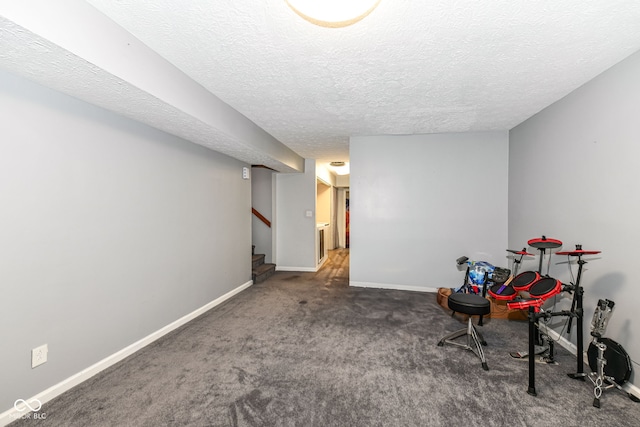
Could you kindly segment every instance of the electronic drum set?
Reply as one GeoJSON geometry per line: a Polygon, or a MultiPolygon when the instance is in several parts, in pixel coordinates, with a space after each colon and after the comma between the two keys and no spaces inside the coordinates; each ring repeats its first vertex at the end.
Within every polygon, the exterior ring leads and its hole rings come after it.
{"type": "Polygon", "coordinates": [[[629,356],[619,344],[612,340],[602,337],[614,305],[612,301],[600,299],[592,323],[592,338],[587,355],[592,373],[585,374],[583,364],[583,300],[584,290],[580,284],[583,267],[587,262],[581,258],[585,255],[594,255],[602,252],[595,250],[584,250],[579,244],[574,251],[555,252],[556,255],[564,255],[577,258],[578,270],[575,284],[564,284],[548,275],[549,267],[546,275],[542,275],[542,265],[546,252],[563,246],[561,241],[543,236],[528,241],[528,245],[538,250],[540,254],[538,271],[526,271],[518,274],[519,266],[524,256],[535,256],[524,248],[520,250],[506,250],[513,254],[513,275],[503,283],[495,283],[486,290],[493,299],[505,301],[509,309],[527,309],[529,330],[528,352],[516,352],[510,353],[512,357],[521,358],[528,357],[529,367],[529,384],[527,392],[536,397],[535,380],[535,354],[547,354],[541,358],[547,363],[555,363],[554,358],[553,340],[540,330],[539,320],[559,316],[568,317],[567,334],[571,332],[572,320],[576,318],[577,328],[577,372],[567,374],[571,378],[583,380],[588,377],[594,386],[594,407],[600,407],[600,397],[602,392],[615,387],[637,403],[640,399],[625,391],[621,387],[630,377],[632,366],[629,356]],[[571,309],[554,312],[542,309],[543,305],[548,299],[562,292],[573,293],[571,309]],[[543,345],[546,340],[548,346],[543,345]]]}

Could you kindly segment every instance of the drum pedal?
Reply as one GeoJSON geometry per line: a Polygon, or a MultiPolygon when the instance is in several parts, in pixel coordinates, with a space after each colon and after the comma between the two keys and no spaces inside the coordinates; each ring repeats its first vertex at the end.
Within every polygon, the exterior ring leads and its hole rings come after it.
{"type": "MultiPolygon", "coordinates": [[[[551,365],[560,365],[557,361],[552,359],[548,356],[544,355],[536,355],[534,360],[536,364],[551,365]]],[[[528,361],[528,356],[523,356],[525,357],[516,358],[519,360],[528,361]]]]}
{"type": "MultiPolygon", "coordinates": [[[[536,358],[534,359],[535,363],[543,365],[559,365],[559,363],[548,356],[544,355],[539,355],[534,357],[536,358]]],[[[528,360],[528,357],[526,357],[525,360],[528,360]]]]}
{"type": "MultiPolygon", "coordinates": [[[[528,358],[529,353],[526,351],[522,351],[520,352],[511,352],[509,353],[512,358],[520,359],[524,359],[528,358]]],[[[543,353],[546,352],[548,348],[543,346],[535,346],[535,348],[534,355],[538,355],[543,353]]]]}
{"type": "Polygon", "coordinates": [[[541,357],[540,355],[536,361],[536,362],[545,364],[550,365],[559,365],[559,363],[551,357],[542,355],[541,357]]]}

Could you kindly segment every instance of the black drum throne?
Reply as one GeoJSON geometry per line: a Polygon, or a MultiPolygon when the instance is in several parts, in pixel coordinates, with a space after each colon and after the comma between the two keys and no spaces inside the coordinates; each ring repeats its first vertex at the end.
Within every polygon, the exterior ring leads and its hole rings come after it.
{"type": "MultiPolygon", "coordinates": [[[[480,295],[468,293],[457,293],[451,294],[448,298],[448,307],[453,310],[453,314],[460,313],[468,315],[468,319],[466,328],[460,329],[445,336],[439,341],[438,346],[442,346],[448,344],[460,347],[473,352],[481,361],[484,370],[489,370],[482,346],[487,344],[483,337],[477,330],[472,321],[472,316],[479,315],[480,317],[479,325],[482,325],[482,316],[490,314],[491,310],[490,301],[484,297],[480,295]],[[461,336],[466,336],[466,342],[453,341],[461,336]]],[[[459,266],[467,262],[468,257],[462,257],[457,260],[459,266]]],[[[469,276],[469,266],[467,266],[465,277],[465,286],[469,276]]],[[[485,293],[486,291],[486,278],[485,280],[485,293]]]]}
{"type": "Polygon", "coordinates": [[[476,329],[472,321],[472,315],[479,315],[481,316],[490,314],[490,301],[479,295],[474,294],[452,293],[448,299],[448,307],[455,312],[468,315],[467,327],[463,329],[450,333],[439,341],[438,346],[442,346],[445,344],[455,345],[471,351],[479,357],[481,361],[483,369],[488,371],[488,367],[482,347],[486,342],[482,336],[476,329]],[[462,336],[467,336],[466,342],[458,342],[453,340],[462,336]]]}

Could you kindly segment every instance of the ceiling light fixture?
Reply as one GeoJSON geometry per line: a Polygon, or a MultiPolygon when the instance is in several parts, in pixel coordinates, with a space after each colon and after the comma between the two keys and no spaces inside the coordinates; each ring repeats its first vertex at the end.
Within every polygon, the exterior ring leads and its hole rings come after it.
{"type": "Polygon", "coordinates": [[[343,161],[334,161],[329,163],[330,169],[337,175],[346,175],[350,174],[350,168],[348,163],[343,161]]]}
{"type": "Polygon", "coordinates": [[[306,20],[316,25],[325,27],[336,28],[345,27],[353,24],[361,20],[371,13],[378,5],[381,0],[284,0],[293,11],[306,20]]]}

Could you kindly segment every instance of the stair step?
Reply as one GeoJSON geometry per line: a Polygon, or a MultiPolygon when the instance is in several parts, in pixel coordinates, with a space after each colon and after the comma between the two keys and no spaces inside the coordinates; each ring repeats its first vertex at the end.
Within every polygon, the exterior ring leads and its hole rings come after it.
{"type": "Polygon", "coordinates": [[[263,264],[264,263],[265,255],[263,254],[253,254],[252,257],[252,269],[254,269],[263,264]]]}
{"type": "Polygon", "coordinates": [[[276,265],[270,263],[266,263],[260,265],[252,270],[252,277],[254,284],[261,283],[267,280],[271,276],[272,276],[275,271],[276,265]]]}

